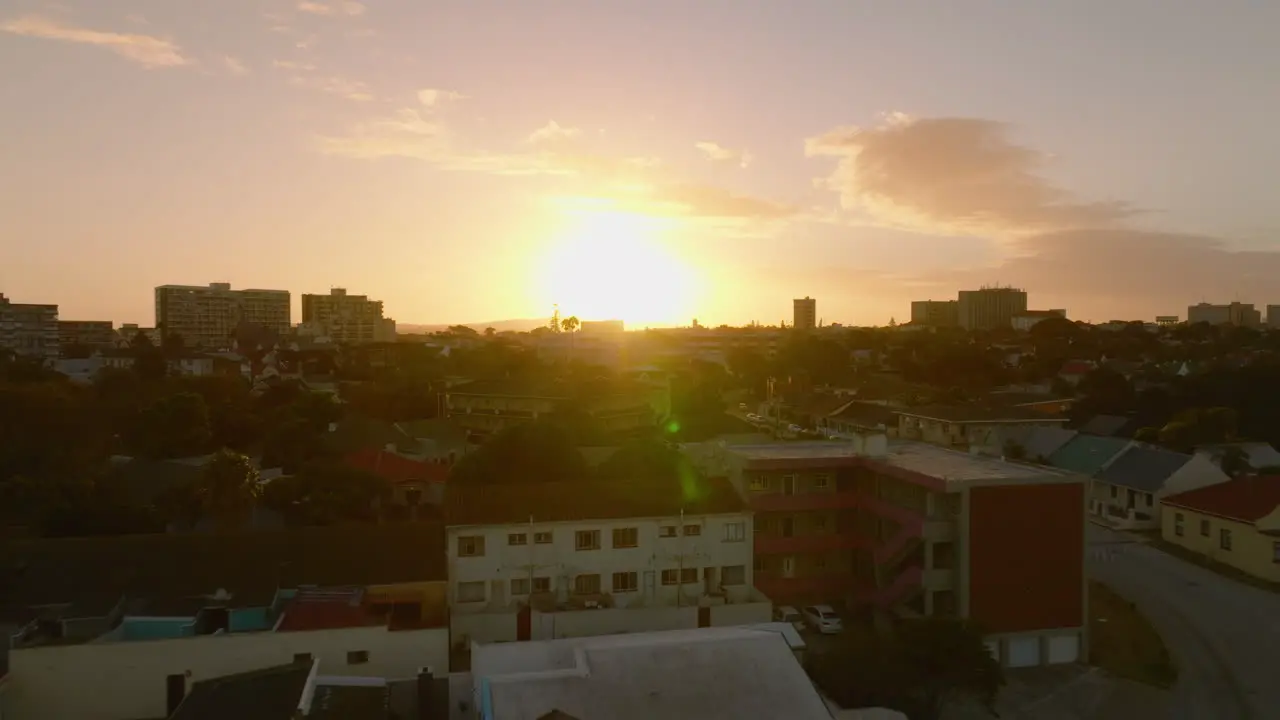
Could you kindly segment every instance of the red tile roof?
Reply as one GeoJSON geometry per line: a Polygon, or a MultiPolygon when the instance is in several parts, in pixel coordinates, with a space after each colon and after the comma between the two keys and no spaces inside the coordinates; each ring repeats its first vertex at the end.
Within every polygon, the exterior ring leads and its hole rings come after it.
{"type": "Polygon", "coordinates": [[[1253,523],[1274,511],[1280,504],[1280,476],[1250,476],[1173,495],[1163,499],[1163,504],[1248,523],[1253,523]]]}
{"type": "Polygon", "coordinates": [[[618,519],[633,517],[671,517],[681,514],[694,515],[745,512],[745,503],[727,478],[691,478],[686,482],[634,482],[630,481],[525,483],[497,485],[462,485],[451,483],[445,492],[445,516],[447,526],[524,523],[533,518],[535,522],[618,519]]]}
{"type": "Polygon", "coordinates": [[[444,483],[449,472],[447,466],[410,459],[385,450],[367,449],[346,455],[346,464],[350,467],[374,473],[394,483],[413,481],[444,483]]]}
{"type": "Polygon", "coordinates": [[[1083,361],[1068,361],[1060,368],[1059,375],[1082,375],[1086,374],[1094,369],[1092,365],[1083,361]]]}

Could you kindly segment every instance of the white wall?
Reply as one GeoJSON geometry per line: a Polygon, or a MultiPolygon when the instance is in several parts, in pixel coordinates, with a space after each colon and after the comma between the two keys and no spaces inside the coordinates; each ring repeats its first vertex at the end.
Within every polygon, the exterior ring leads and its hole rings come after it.
{"type": "Polygon", "coordinates": [[[1198,453],[1188,462],[1167,479],[1162,490],[1156,494],[1158,499],[1169,495],[1215,484],[1226,482],[1229,478],[1210,458],[1198,453]]]}
{"type": "Polygon", "coordinates": [[[582,574],[600,574],[601,592],[613,595],[615,607],[676,604],[678,585],[661,585],[662,569],[698,568],[698,582],[682,586],[686,598],[695,600],[704,592],[703,567],[715,568],[717,591],[723,566],[743,566],[744,584],[725,587],[731,600],[745,601],[753,590],[752,518],[748,513],[658,518],[632,518],[621,520],[523,524],[495,526],[456,526],[448,528],[449,578],[449,604],[454,615],[514,606],[510,580],[549,577],[552,589],[563,600],[573,586],[573,577],[582,574]],[[481,557],[458,557],[458,538],[483,535],[486,553],[481,557]],[[486,600],[478,602],[458,602],[458,583],[484,581],[486,600]],[[612,593],[612,574],[618,572],[637,572],[637,592],[612,593]],[[612,535],[615,528],[636,528],[639,536],[636,548],[613,549],[612,535]],[[576,550],[575,537],[578,530],[599,530],[600,550],[576,550]],[[700,526],[700,536],[686,536],[681,527],[674,538],[659,537],[661,526],[700,526]],[[726,541],[726,526],[735,523],[742,525],[741,541],[726,541]],[[527,534],[527,545],[508,546],[509,534],[527,534]],[[552,532],[551,544],[535,544],[534,533],[552,532]],[[499,581],[496,593],[493,581],[499,581]]]}
{"type": "Polygon", "coordinates": [[[10,669],[3,707],[3,720],[49,720],[60,718],[83,720],[129,720],[166,716],[166,677],[173,674],[188,673],[188,688],[197,681],[291,662],[297,653],[309,653],[320,660],[319,674],[399,678],[414,677],[420,666],[448,669],[448,632],[445,628],[391,632],[380,626],[303,632],[263,632],[150,641],[101,643],[29,648],[9,652],[10,669]],[[347,665],[347,651],[367,650],[370,660],[365,664],[347,665]]]}

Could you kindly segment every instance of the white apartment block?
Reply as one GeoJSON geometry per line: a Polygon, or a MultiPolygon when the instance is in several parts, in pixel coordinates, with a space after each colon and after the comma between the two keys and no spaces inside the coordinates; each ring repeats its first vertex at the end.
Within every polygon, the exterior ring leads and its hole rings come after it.
{"type": "Polygon", "coordinates": [[[333,288],[328,295],[302,294],[302,322],[307,328],[308,334],[327,337],[330,342],[345,344],[364,344],[396,341],[395,320],[383,317],[383,302],[371,300],[365,295],[349,295],[344,288],[333,288]]]}
{"type": "Polygon", "coordinates": [[[234,331],[242,321],[263,326],[281,335],[287,334],[291,327],[291,300],[289,291],[256,289],[232,290],[229,283],[212,283],[207,286],[164,285],[155,288],[155,309],[156,327],[164,336],[175,335],[181,336],[187,346],[198,346],[208,349],[225,349],[232,347],[234,331]]]}
{"type": "Polygon", "coordinates": [[[678,492],[671,494],[672,502],[657,501],[662,492],[647,486],[648,497],[636,498],[636,490],[625,486],[564,483],[448,489],[446,500],[449,593],[453,639],[481,642],[590,636],[618,633],[769,622],[772,606],[753,587],[752,517],[726,480],[708,481],[708,485],[724,485],[681,511],[678,492]]]}
{"type": "Polygon", "coordinates": [[[58,318],[58,304],[29,304],[13,303],[0,293],[0,349],[11,351],[16,355],[52,362],[58,358],[60,353],[60,342],[58,318]]]}

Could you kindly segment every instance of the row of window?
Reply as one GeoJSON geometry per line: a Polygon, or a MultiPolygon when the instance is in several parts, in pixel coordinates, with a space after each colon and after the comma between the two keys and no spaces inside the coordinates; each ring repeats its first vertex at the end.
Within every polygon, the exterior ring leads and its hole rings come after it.
{"type": "MultiPolygon", "coordinates": [[[[749,490],[754,491],[771,491],[774,487],[773,476],[767,475],[759,475],[749,478],[749,490]]],[[[778,477],[778,488],[789,494],[793,493],[798,483],[798,475],[784,475],[778,477]]],[[[810,476],[810,489],[825,489],[830,486],[831,476],[826,474],[810,476]]]]}
{"type": "MultiPolygon", "coordinates": [[[[1218,539],[1219,548],[1230,552],[1233,548],[1233,537],[1231,528],[1220,528],[1218,539]]],[[[1185,521],[1183,513],[1175,513],[1174,520],[1174,532],[1176,536],[1185,536],[1185,521]]],[[[1200,536],[1211,537],[1211,520],[1201,518],[1199,525],[1200,536]]],[[[1280,541],[1273,541],[1272,545],[1273,553],[1273,563],[1280,564],[1280,541]]]]}
{"type": "MultiPolygon", "coordinates": [[[[457,539],[457,556],[462,557],[480,557],[485,555],[485,536],[462,536],[457,539]]],[[[638,527],[612,529],[612,549],[638,548],[638,527]]],[[[575,550],[584,551],[601,549],[601,530],[580,530],[575,532],[575,550]]],[[[723,542],[741,542],[745,540],[745,522],[724,524],[723,542]]],[[[529,533],[510,533],[507,538],[507,546],[526,546],[529,542],[529,533]]],[[[533,544],[551,544],[554,540],[552,531],[533,532],[533,544]]],[[[675,525],[665,525],[660,527],[659,538],[674,538],[680,534],[680,527],[675,525]]],[[[683,535],[689,537],[702,536],[702,526],[695,524],[683,525],[683,535]]]]}
{"type": "MultiPolygon", "coordinates": [[[[517,578],[509,581],[510,595],[515,596],[552,592],[552,580],[548,575],[529,578],[517,578]]],[[[699,583],[699,568],[662,569],[660,579],[662,585],[669,586],[695,584],[699,583]]],[[[573,577],[573,595],[592,595],[602,593],[602,576],[598,574],[580,574],[573,577]]],[[[611,593],[639,592],[639,573],[634,571],[611,573],[611,593]]],[[[484,602],[486,581],[460,582],[457,589],[457,602],[484,602]]],[[[746,584],[746,568],[742,565],[720,567],[720,585],[733,586],[746,584]]]]}

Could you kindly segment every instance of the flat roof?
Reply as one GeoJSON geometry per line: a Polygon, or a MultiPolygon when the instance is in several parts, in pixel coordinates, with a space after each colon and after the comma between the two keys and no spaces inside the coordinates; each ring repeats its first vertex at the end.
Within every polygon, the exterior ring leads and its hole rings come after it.
{"type": "Polygon", "coordinates": [[[780,460],[815,461],[829,460],[834,462],[857,459],[870,464],[886,465],[951,483],[1006,482],[1016,480],[1044,481],[1054,479],[1066,480],[1074,477],[1071,473],[1051,467],[1010,461],[954,450],[923,442],[898,440],[889,442],[885,455],[871,456],[859,453],[856,445],[847,442],[819,441],[731,447],[727,450],[751,461],[776,461],[780,460]]]}
{"type": "Polygon", "coordinates": [[[775,631],[725,627],[475,646],[472,652],[472,674],[479,687],[482,716],[488,720],[533,720],[556,710],[581,719],[606,718],[613,720],[706,720],[752,718],[763,720],[829,720],[830,716],[823,701],[794,656],[783,636],[775,631]]]}

